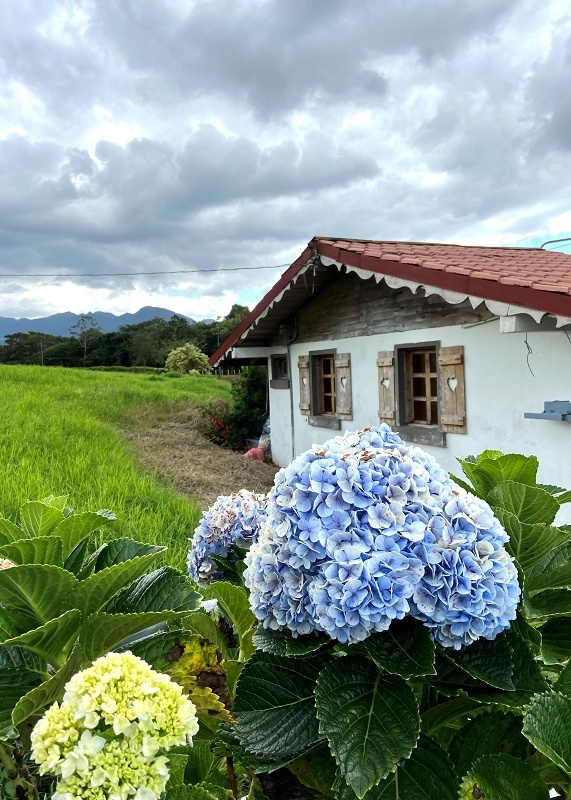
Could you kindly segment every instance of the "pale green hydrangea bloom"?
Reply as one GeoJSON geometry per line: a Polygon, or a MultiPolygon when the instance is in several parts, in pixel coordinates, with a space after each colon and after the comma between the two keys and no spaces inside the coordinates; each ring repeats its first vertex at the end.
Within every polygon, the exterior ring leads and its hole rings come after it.
{"type": "Polygon", "coordinates": [[[156,800],[164,790],[169,777],[168,760],[161,752],[174,746],[191,742],[198,729],[195,707],[189,699],[184,697],[182,688],[166,675],[155,671],[144,661],[129,652],[112,653],[97,660],[91,667],[73,676],[66,686],[63,702],[53,704],[31,732],[32,756],[39,765],[40,774],[53,773],[59,780],[53,800],[129,800],[156,800]]]}

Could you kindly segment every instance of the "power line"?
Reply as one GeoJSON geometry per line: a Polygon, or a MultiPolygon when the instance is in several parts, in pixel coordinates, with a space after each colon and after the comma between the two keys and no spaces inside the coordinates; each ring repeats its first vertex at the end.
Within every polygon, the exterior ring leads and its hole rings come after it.
{"type": "Polygon", "coordinates": [[[228,272],[252,270],[273,269],[288,267],[290,263],[285,264],[227,268],[207,269],[178,270],[172,271],[150,271],[118,273],[69,273],[65,274],[57,273],[53,274],[37,273],[15,274],[0,274],[0,278],[54,278],[87,277],[122,277],[156,275],[166,275],[228,272]]]}

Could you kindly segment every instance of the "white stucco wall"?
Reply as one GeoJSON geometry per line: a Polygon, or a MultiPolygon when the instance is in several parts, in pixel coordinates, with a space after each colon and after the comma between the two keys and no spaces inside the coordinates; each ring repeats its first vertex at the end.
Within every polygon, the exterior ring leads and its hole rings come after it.
{"type": "MultiPolygon", "coordinates": [[[[571,344],[564,331],[527,333],[527,339],[532,350],[528,362],[535,375],[531,374],[526,361],[528,352],[523,333],[499,334],[499,320],[464,328],[460,326],[425,329],[363,337],[289,345],[291,367],[290,384],[293,394],[294,456],[315,444],[339,434],[334,431],[309,425],[307,417],[299,412],[299,382],[297,359],[310,351],[334,347],[339,353],[351,353],[353,400],[353,420],[342,424],[342,432],[378,424],[377,351],[392,350],[395,345],[438,340],[444,346],[463,345],[465,349],[465,368],[467,435],[447,434],[447,447],[426,447],[446,469],[458,473],[459,467],[455,459],[491,448],[512,452],[537,455],[540,462],[539,481],[571,488],[571,422],[563,422],[523,419],[524,412],[542,412],[544,400],[571,400],[571,344]]],[[[292,457],[290,392],[286,390],[270,390],[273,459],[280,465],[288,464],[292,457]]],[[[285,352],[283,346],[274,352],[285,352]]]]}

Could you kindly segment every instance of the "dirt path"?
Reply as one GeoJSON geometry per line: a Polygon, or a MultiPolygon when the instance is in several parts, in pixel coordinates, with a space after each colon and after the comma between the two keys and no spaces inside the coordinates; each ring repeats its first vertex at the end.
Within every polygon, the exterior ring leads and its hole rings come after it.
{"type": "Polygon", "coordinates": [[[181,493],[193,498],[199,507],[206,508],[212,504],[219,495],[229,494],[242,488],[257,492],[266,493],[272,486],[277,466],[243,458],[241,454],[212,444],[198,431],[196,410],[190,406],[170,420],[148,427],[142,426],[140,430],[123,432],[123,436],[129,441],[139,461],[147,468],[156,472],[160,479],[181,493]]]}

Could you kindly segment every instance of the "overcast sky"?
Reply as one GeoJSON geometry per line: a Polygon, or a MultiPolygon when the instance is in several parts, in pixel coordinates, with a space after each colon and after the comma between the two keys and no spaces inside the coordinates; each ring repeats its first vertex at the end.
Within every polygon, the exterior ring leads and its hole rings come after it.
{"type": "Polygon", "coordinates": [[[568,0],[154,0],[3,0],[0,21],[0,316],[37,317],[61,311],[130,313],[145,305],[161,306],[195,318],[225,315],[234,301],[254,305],[284,269],[244,270],[248,267],[290,264],[314,235],[469,243],[535,245],[571,232],[571,10],[568,0]],[[179,271],[207,270],[199,273],[121,277],[118,273],[179,271]]]}

